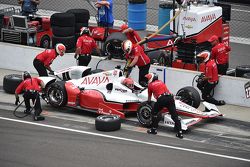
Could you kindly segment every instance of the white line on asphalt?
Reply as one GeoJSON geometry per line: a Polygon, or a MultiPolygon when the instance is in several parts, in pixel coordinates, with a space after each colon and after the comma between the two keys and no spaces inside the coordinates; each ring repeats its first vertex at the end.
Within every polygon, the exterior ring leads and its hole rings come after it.
{"type": "Polygon", "coordinates": [[[10,118],[0,117],[0,119],[10,121],[21,123],[29,124],[44,127],[61,130],[73,132],[84,134],[88,134],[90,135],[97,136],[114,139],[126,141],[142,144],[143,144],[160,147],[167,148],[184,151],[191,152],[208,155],[229,159],[237,160],[242,161],[250,162],[250,159],[248,159],[237,157],[220,154],[213,153],[196,150],[184,148],[167,145],[155,143],[142,141],[133,139],[126,138],[113,136],[109,135],[100,134],[98,133],[90,132],[79,130],[67,128],[57,126],[41,124],[39,123],[31,122],[20,120],[12,119],[10,118]]]}

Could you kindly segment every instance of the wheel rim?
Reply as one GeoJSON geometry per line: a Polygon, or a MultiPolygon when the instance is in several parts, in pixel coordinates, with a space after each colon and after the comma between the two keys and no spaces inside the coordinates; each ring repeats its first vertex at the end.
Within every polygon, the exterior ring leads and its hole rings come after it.
{"type": "Polygon", "coordinates": [[[50,89],[48,93],[49,101],[51,104],[60,105],[62,103],[63,99],[63,92],[61,90],[55,89],[51,89],[51,91],[50,89]]]}
{"type": "Polygon", "coordinates": [[[152,120],[151,115],[151,108],[148,107],[148,106],[144,106],[138,111],[137,116],[140,123],[147,126],[151,124],[152,120]]]}

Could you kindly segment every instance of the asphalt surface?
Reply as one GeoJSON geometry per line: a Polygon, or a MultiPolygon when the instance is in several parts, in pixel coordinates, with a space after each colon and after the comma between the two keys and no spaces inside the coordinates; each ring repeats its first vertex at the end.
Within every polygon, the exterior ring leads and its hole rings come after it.
{"type": "Polygon", "coordinates": [[[185,134],[183,140],[176,138],[173,129],[165,127],[160,124],[158,135],[148,135],[145,128],[140,126],[134,114],[127,115],[127,119],[122,122],[121,130],[110,132],[100,132],[95,129],[95,120],[96,114],[68,108],[56,109],[42,102],[43,110],[43,114],[46,119],[40,122],[33,122],[31,115],[22,119],[16,118],[13,114],[15,100],[14,95],[5,93],[2,89],[2,80],[5,75],[20,72],[1,69],[0,97],[0,161],[1,167],[7,167],[11,166],[26,167],[33,166],[40,167],[47,166],[54,167],[102,166],[166,166],[177,167],[181,166],[208,167],[231,166],[248,167],[250,164],[250,112],[249,108],[228,105],[219,107],[220,111],[224,114],[226,114],[224,118],[220,118],[209,120],[205,120],[191,127],[185,134]]]}

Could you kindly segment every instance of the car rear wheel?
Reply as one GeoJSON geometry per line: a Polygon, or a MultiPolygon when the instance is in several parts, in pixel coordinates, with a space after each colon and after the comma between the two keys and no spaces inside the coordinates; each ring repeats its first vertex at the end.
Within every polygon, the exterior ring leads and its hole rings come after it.
{"type": "Polygon", "coordinates": [[[145,102],[141,103],[137,110],[137,117],[138,121],[143,125],[141,126],[147,127],[151,127],[152,123],[152,113],[154,102],[153,103],[152,101],[150,105],[148,102],[145,102]]]}
{"type": "Polygon", "coordinates": [[[55,107],[62,107],[66,105],[67,101],[67,95],[66,90],[64,84],[65,86],[65,82],[63,81],[58,81],[60,82],[56,82],[49,85],[46,92],[47,100],[48,98],[48,103],[55,107]]]}
{"type": "Polygon", "coordinates": [[[103,131],[107,131],[105,132],[119,130],[121,128],[121,124],[120,117],[116,115],[102,115],[98,116],[95,120],[95,124],[96,130],[103,131]]]}
{"type": "Polygon", "coordinates": [[[200,104],[201,99],[200,98],[199,92],[193,87],[189,86],[181,88],[177,93],[177,94],[175,95],[180,97],[180,101],[181,101],[195,108],[198,108],[200,104]]]}

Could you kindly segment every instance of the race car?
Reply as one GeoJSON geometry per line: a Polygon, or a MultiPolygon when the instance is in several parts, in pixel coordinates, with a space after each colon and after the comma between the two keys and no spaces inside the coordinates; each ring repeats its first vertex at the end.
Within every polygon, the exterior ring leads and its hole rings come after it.
{"type": "MultiPolygon", "coordinates": [[[[55,107],[62,107],[66,106],[81,109],[85,111],[90,111],[98,114],[117,115],[124,120],[127,112],[136,112],[138,120],[142,125],[147,127],[151,125],[151,115],[153,103],[149,104],[147,102],[147,88],[142,87],[136,82],[134,82],[134,87],[132,88],[126,86],[121,82],[125,79],[122,69],[118,68],[109,71],[97,70],[91,71],[91,67],[79,66],[75,66],[62,70],[56,73],[57,75],[61,74],[62,76],[59,81],[52,77],[39,77],[44,83],[44,89],[46,98],[49,104],[55,107]]],[[[207,112],[203,112],[197,109],[200,104],[200,99],[198,91],[192,87],[184,87],[178,91],[175,101],[177,112],[181,115],[190,118],[186,119],[182,119],[182,129],[185,130],[190,126],[197,123],[203,119],[216,117],[222,115],[214,105],[207,103],[203,104],[206,106],[207,112]]],[[[170,116],[166,114],[168,110],[164,109],[164,124],[167,126],[173,127],[174,123],[170,116]]]]}

